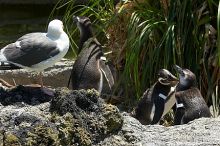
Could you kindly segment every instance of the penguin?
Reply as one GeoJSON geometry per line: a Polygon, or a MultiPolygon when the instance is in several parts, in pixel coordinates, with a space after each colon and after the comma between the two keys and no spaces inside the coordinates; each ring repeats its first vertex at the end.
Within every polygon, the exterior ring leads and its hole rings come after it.
{"type": "Polygon", "coordinates": [[[195,119],[197,119],[203,117],[211,117],[211,114],[209,109],[204,99],[201,94],[200,90],[197,88],[196,77],[194,73],[187,69],[184,69],[176,65],[174,65],[174,69],[176,70],[179,75],[179,82],[177,85],[175,94],[176,102],[176,110],[174,120],[174,125],[178,125],[185,124],[195,119]]]}
{"type": "Polygon", "coordinates": [[[152,124],[158,124],[162,116],[163,117],[175,104],[175,100],[174,93],[176,84],[178,83],[178,79],[167,70],[165,69],[160,69],[158,72],[158,79],[156,83],[149,89],[146,90],[143,95],[141,99],[138,103],[136,107],[132,116],[139,120],[141,124],[145,125],[152,124]]]}
{"type": "Polygon", "coordinates": [[[103,49],[101,45],[93,34],[92,29],[91,22],[89,18],[88,17],[80,16],[73,16],[73,20],[76,24],[80,32],[79,52],[79,54],[73,65],[72,69],[71,74],[72,89],[76,90],[81,89],[89,89],[93,88],[97,90],[100,94],[102,92],[103,84],[104,79],[107,80],[110,90],[113,87],[114,83],[114,79],[110,69],[106,62],[106,58],[104,56],[103,49]]]}

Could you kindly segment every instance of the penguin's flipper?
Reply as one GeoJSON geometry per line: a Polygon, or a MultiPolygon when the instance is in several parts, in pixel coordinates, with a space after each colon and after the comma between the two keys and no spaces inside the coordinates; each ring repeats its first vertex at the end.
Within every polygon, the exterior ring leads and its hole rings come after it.
{"type": "Polygon", "coordinates": [[[109,67],[106,63],[106,58],[105,57],[101,57],[99,62],[100,66],[100,68],[106,79],[108,83],[110,89],[112,89],[112,88],[114,84],[114,78],[112,73],[109,67]]]}
{"type": "Polygon", "coordinates": [[[163,114],[164,110],[164,108],[165,100],[161,98],[158,98],[157,101],[153,102],[155,103],[155,111],[153,119],[151,123],[152,124],[158,124],[158,123],[160,120],[163,114]]]}
{"type": "MultiPolygon", "coordinates": [[[[152,107],[153,109],[152,104],[152,100],[150,94],[151,96],[151,90],[148,88],[143,94],[134,110],[132,113],[132,116],[138,120],[141,124],[146,125],[151,124],[152,119],[151,117],[152,107]]],[[[153,116],[155,111],[153,111],[152,117],[153,116]]]]}
{"type": "Polygon", "coordinates": [[[182,120],[185,113],[185,108],[183,107],[179,107],[181,108],[177,108],[175,114],[174,121],[174,125],[181,125],[182,124],[182,120]]]}

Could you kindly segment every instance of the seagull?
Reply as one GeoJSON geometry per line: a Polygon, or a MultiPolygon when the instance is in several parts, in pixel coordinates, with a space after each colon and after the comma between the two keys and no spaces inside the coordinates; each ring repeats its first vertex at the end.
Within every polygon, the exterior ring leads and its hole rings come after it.
{"type": "Polygon", "coordinates": [[[67,52],[69,48],[69,39],[68,35],[64,32],[63,28],[63,24],[62,21],[55,19],[50,22],[48,26],[47,32],[40,32],[30,33],[26,34],[19,38],[16,42],[9,44],[0,50],[0,70],[11,69],[16,69],[21,68],[26,69],[30,71],[34,71],[39,73],[40,75],[40,84],[43,89],[42,72],[47,68],[52,66],[63,58],[67,52]]]}

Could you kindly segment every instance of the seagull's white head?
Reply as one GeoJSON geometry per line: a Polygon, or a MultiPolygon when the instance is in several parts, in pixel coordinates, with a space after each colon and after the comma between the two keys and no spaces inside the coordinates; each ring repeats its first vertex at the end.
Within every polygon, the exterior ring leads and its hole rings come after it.
{"type": "Polygon", "coordinates": [[[48,27],[47,34],[53,37],[59,37],[63,32],[63,26],[64,28],[62,21],[61,21],[57,19],[54,19],[56,20],[52,20],[49,24],[48,27]]]}

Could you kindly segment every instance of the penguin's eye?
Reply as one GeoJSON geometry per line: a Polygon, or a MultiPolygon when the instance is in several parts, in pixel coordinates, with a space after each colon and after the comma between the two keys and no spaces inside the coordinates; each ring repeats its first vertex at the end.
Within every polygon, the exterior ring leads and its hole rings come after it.
{"type": "Polygon", "coordinates": [[[168,76],[166,76],[163,78],[167,80],[168,78],[168,76]]]}

